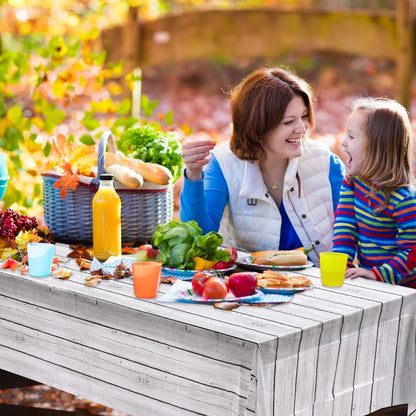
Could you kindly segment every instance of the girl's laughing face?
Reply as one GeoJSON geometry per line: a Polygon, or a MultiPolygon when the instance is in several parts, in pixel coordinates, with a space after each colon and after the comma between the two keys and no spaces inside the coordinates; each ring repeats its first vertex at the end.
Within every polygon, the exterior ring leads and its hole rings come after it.
{"type": "Polygon", "coordinates": [[[346,123],[346,130],[343,142],[342,143],[344,150],[348,157],[346,164],[347,165],[348,173],[352,176],[360,176],[366,156],[367,138],[363,132],[364,125],[366,118],[365,112],[359,110],[355,110],[349,116],[346,123]]]}

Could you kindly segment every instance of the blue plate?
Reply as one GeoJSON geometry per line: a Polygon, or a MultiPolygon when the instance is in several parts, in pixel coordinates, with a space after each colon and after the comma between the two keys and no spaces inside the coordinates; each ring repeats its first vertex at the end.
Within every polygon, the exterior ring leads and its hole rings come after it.
{"type": "Polygon", "coordinates": [[[305,291],[313,288],[312,284],[311,286],[306,287],[286,288],[277,287],[269,288],[263,288],[259,287],[258,289],[264,293],[267,294],[293,294],[305,291]]]}

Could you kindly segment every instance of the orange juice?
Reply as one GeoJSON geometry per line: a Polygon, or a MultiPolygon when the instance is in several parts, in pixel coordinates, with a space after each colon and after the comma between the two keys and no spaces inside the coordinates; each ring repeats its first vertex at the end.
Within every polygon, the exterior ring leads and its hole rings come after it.
{"type": "Polygon", "coordinates": [[[113,176],[109,174],[100,174],[100,186],[93,199],[92,207],[93,211],[93,246],[94,256],[99,260],[105,260],[111,256],[117,256],[121,255],[121,201],[119,196],[113,186],[113,176]]]}

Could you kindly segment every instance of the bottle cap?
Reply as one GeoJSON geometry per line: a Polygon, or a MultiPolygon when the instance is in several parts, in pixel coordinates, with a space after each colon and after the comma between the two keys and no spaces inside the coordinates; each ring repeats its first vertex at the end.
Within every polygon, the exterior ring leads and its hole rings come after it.
{"type": "Polygon", "coordinates": [[[113,175],[111,174],[107,174],[108,173],[104,174],[100,174],[99,177],[100,180],[113,180],[113,175]]]}

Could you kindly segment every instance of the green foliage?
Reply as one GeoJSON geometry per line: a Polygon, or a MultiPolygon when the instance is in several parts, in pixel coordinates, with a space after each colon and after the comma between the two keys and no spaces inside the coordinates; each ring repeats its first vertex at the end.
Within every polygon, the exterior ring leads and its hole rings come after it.
{"type": "Polygon", "coordinates": [[[150,116],[153,112],[157,106],[158,102],[154,100],[155,101],[150,101],[147,96],[143,95],[141,98],[141,108],[144,113],[146,116],[150,116]]]}
{"type": "MultiPolygon", "coordinates": [[[[142,111],[144,115],[142,120],[131,116],[132,102],[122,94],[121,84],[123,71],[122,62],[105,64],[106,55],[99,41],[100,30],[95,27],[87,32],[80,31],[76,34],[48,36],[49,27],[45,25],[45,33],[35,33],[17,34],[12,41],[13,50],[8,48],[0,49],[0,146],[8,161],[10,180],[3,201],[7,207],[15,203],[21,206],[30,208],[41,204],[41,174],[45,165],[45,158],[53,157],[52,139],[60,134],[66,136],[68,142],[82,143],[87,146],[95,145],[102,132],[109,129],[118,137],[134,125],[149,123],[157,129],[162,129],[161,125],[151,119],[158,103],[142,96],[142,111]]],[[[167,126],[172,124],[174,114],[170,112],[163,117],[158,116],[167,126]]],[[[131,87],[142,78],[130,74],[125,78],[131,87]]]]}

